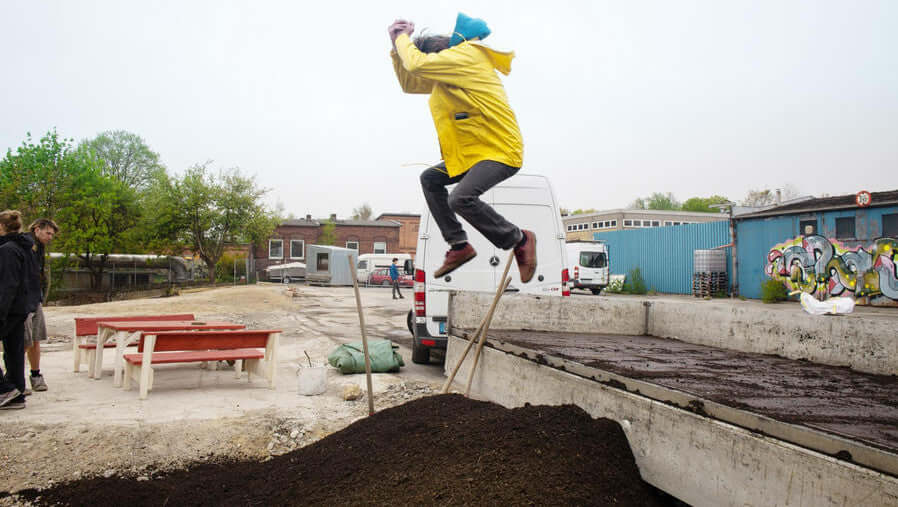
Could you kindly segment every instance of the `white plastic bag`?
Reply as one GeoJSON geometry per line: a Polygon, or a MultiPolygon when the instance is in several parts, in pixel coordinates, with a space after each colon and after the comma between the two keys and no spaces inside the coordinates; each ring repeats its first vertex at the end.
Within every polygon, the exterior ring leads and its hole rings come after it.
{"type": "Polygon", "coordinates": [[[800,296],[800,302],[805,311],[812,315],[835,314],[847,314],[853,311],[855,304],[854,299],[847,297],[833,297],[821,302],[808,293],[802,292],[800,296]]]}
{"type": "Polygon", "coordinates": [[[298,370],[298,394],[307,396],[323,394],[327,386],[327,366],[319,366],[317,367],[303,367],[298,370]]]}

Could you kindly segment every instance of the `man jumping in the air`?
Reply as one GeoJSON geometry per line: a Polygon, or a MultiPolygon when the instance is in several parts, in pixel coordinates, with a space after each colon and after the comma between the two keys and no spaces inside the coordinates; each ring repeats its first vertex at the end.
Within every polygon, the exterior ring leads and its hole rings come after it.
{"type": "Polygon", "coordinates": [[[504,87],[495,70],[507,75],[514,54],[496,51],[478,42],[491,33],[485,22],[459,13],[452,36],[420,35],[413,41],[409,38],[414,31],[414,23],[398,19],[388,29],[394,48],[391,54],[396,75],[404,92],[431,94],[429,104],[438,134],[443,162],[425,170],[420,178],[427,204],[446,242],[451,245],[443,264],[434,274],[435,279],[444,276],[475,257],[476,253],[455,214],[459,214],[497,247],[505,250],[513,248],[522,283],[530,282],[537,265],[535,235],[512,224],[479,198],[484,192],[518,172],[522,164],[523,143],[515,115],[508,103],[504,87]],[[452,194],[447,193],[446,185],[456,184],[452,194]]]}

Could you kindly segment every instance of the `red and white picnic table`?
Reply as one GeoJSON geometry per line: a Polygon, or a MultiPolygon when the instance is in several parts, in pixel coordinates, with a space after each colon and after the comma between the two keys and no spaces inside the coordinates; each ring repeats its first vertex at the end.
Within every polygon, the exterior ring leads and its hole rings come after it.
{"type": "Polygon", "coordinates": [[[110,321],[97,322],[97,341],[95,369],[95,379],[100,379],[102,375],[102,355],[105,342],[111,339],[115,339],[116,347],[114,370],[114,385],[119,388],[122,384],[123,370],[123,357],[125,349],[129,344],[139,339],[141,332],[150,331],[216,330],[234,330],[245,329],[245,325],[224,321],[110,321]]]}

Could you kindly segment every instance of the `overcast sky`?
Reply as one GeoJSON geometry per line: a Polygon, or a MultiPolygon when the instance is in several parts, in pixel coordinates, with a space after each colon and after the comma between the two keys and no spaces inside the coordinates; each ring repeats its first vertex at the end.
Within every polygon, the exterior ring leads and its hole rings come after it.
{"type": "Polygon", "coordinates": [[[740,201],[750,188],[776,188],[790,184],[803,194],[841,194],[898,188],[898,1],[753,0],[563,1],[432,1],[254,2],[1,1],[0,6],[0,149],[16,148],[29,130],[37,138],[50,128],[79,141],[105,130],[122,129],[141,135],[173,173],[210,159],[217,168],[237,167],[271,189],[270,204],[279,201],[296,216],[349,215],[354,207],[367,201],[376,212],[421,212],[425,206],[418,183],[419,165],[439,161],[438,144],[425,97],[401,93],[390,65],[387,26],[400,16],[438,33],[451,31],[457,11],[486,19],[494,33],[485,41],[498,49],[516,50],[511,75],[503,79],[525,139],[524,172],[549,175],[562,207],[616,209],[653,192],[673,192],[678,199],[719,194],[740,201]]]}

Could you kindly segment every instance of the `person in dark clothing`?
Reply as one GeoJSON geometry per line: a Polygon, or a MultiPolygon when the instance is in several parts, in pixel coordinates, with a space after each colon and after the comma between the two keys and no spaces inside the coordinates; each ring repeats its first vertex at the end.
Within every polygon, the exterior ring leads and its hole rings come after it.
{"type": "Polygon", "coordinates": [[[389,268],[389,272],[392,283],[393,291],[393,299],[397,299],[397,294],[399,299],[404,299],[399,289],[399,282],[400,278],[397,265],[398,258],[393,258],[391,264],[389,268]]]}
{"type": "Polygon", "coordinates": [[[45,274],[45,248],[60,230],[53,220],[46,218],[40,218],[32,223],[29,227],[29,235],[35,244],[34,254],[36,259],[40,283],[40,301],[35,312],[28,315],[25,322],[25,352],[31,367],[30,378],[33,391],[46,391],[48,387],[40,371],[40,358],[41,342],[46,340],[47,336],[46,325],[42,307],[43,297],[48,289],[49,282],[45,274]]]}
{"type": "Polygon", "coordinates": [[[21,212],[13,210],[0,211],[0,227],[3,234],[0,238],[0,337],[3,341],[5,373],[0,368],[0,409],[16,409],[25,408],[25,378],[24,323],[28,314],[35,311],[40,300],[40,285],[36,259],[33,251],[35,245],[30,236],[20,233],[22,226],[21,212]]]}

